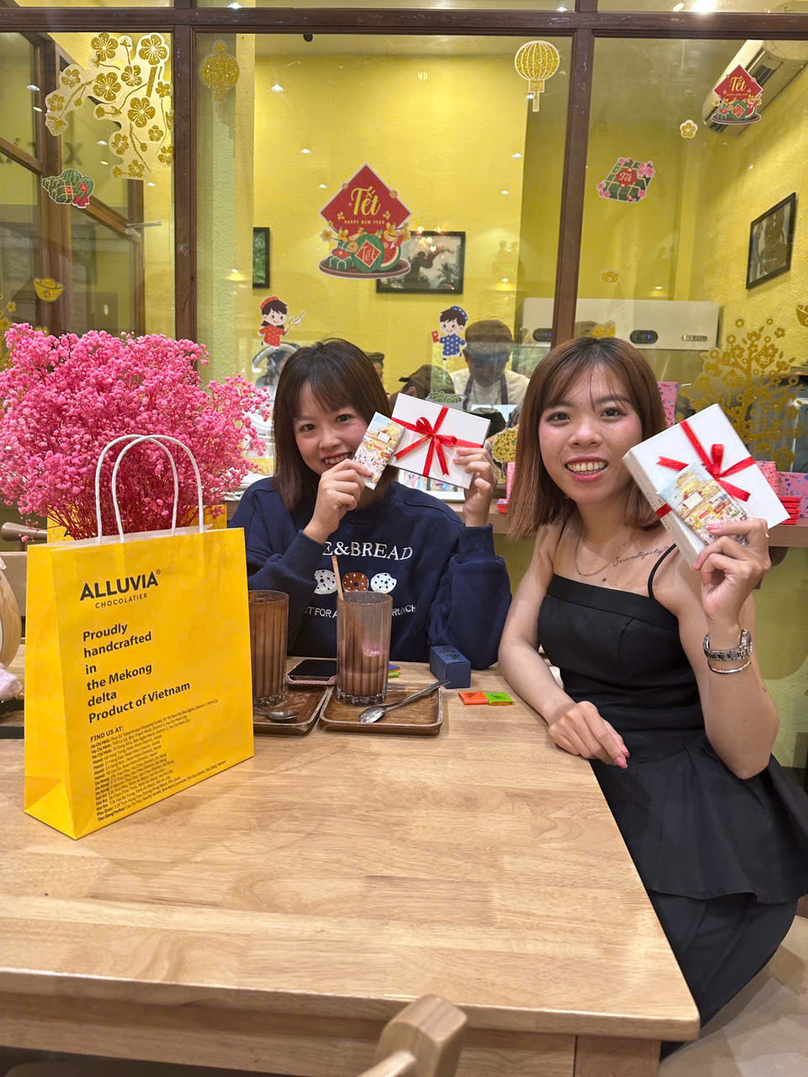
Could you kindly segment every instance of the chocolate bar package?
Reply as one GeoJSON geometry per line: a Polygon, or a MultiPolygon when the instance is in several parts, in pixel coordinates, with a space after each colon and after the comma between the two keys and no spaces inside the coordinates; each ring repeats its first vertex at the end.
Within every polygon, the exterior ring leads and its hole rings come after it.
{"type": "Polygon", "coordinates": [[[375,413],[370,422],[363,438],[354,455],[354,460],[372,470],[372,477],[365,479],[365,486],[371,489],[375,489],[385,469],[388,465],[404,433],[404,429],[394,420],[380,413],[375,413]]]}
{"type": "MultiPolygon", "coordinates": [[[[714,541],[715,536],[708,530],[708,525],[748,519],[747,513],[708,472],[701,463],[693,463],[682,469],[666,486],[657,492],[685,525],[706,545],[714,541]]],[[[742,544],[749,544],[745,535],[734,535],[735,539],[742,544]]]]}

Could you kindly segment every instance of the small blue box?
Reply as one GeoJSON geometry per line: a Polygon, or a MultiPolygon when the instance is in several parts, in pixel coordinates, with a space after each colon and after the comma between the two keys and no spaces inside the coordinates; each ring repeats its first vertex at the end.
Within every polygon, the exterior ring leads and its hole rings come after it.
{"type": "Polygon", "coordinates": [[[469,660],[453,647],[449,646],[435,646],[430,649],[430,668],[437,680],[448,681],[447,687],[454,689],[461,689],[470,687],[471,666],[469,660]]]}

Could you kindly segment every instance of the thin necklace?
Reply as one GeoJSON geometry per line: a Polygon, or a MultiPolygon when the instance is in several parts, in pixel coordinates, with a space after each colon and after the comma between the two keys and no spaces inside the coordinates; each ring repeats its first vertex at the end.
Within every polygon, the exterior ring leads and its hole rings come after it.
{"type": "Polygon", "coordinates": [[[612,557],[609,558],[604,564],[593,571],[584,573],[580,568],[578,562],[578,553],[580,548],[581,536],[579,533],[574,555],[574,562],[577,574],[585,578],[594,576],[603,571],[611,565],[614,564],[626,548],[631,540],[630,534],[623,544],[612,557]]]}

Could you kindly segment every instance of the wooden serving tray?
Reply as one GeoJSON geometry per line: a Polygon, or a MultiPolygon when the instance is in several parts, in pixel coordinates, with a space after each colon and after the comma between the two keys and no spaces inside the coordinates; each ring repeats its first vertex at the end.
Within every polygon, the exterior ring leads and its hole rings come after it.
{"type": "MultiPolygon", "coordinates": [[[[325,730],[377,734],[438,735],[442,724],[444,712],[444,689],[439,689],[433,694],[399,710],[395,710],[375,723],[361,724],[357,718],[366,707],[339,702],[335,691],[320,714],[320,723],[325,730]]],[[[399,684],[388,687],[386,703],[396,702],[421,689],[424,685],[412,685],[399,684]]]]}
{"type": "Polygon", "coordinates": [[[270,709],[281,710],[299,709],[299,713],[297,719],[284,722],[274,722],[261,716],[261,709],[255,709],[253,715],[253,725],[255,734],[284,735],[305,735],[313,728],[324,706],[331,696],[332,687],[287,687],[287,695],[284,702],[270,709]]]}

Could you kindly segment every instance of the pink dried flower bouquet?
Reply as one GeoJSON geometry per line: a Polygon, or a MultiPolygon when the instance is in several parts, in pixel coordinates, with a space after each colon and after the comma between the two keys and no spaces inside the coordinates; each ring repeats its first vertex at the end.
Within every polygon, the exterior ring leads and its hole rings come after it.
{"type": "MultiPolygon", "coordinates": [[[[5,339],[11,355],[9,365],[0,372],[0,498],[16,506],[24,517],[51,517],[75,540],[96,535],[94,481],[98,458],[106,443],[126,433],[160,433],[180,439],[191,450],[200,469],[205,506],[215,506],[236,487],[247,470],[244,450],[262,451],[248,413],[269,414],[269,394],[236,375],[203,387],[198,368],[208,363],[206,348],[189,340],[176,341],[163,336],[115,337],[103,332],[54,337],[20,323],[7,330],[5,339]]],[[[156,446],[142,443],[127,453],[118,474],[118,498],[126,533],[170,527],[173,494],[172,473],[166,455],[156,446]]],[[[174,446],[180,484],[178,525],[192,524],[196,516],[196,482],[186,454],[174,446]]],[[[127,441],[107,453],[101,475],[103,533],[115,533],[115,522],[110,486],[113,465],[127,441]]]]}

